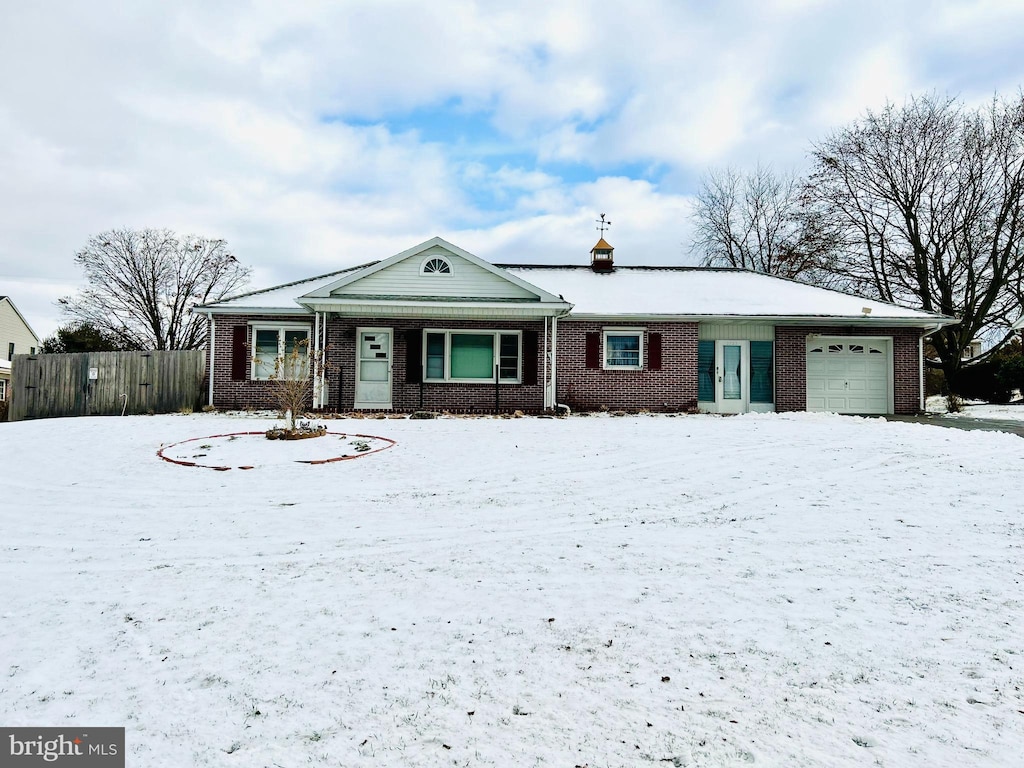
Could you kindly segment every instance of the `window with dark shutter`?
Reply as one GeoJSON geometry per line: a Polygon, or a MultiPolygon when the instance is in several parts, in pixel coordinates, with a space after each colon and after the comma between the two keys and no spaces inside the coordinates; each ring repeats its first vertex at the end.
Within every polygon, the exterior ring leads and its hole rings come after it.
{"type": "Polygon", "coordinates": [[[522,334],[522,383],[525,385],[536,385],[538,382],[538,332],[533,330],[525,330],[522,334]]]}
{"type": "Polygon", "coordinates": [[[239,325],[232,328],[232,359],[231,374],[232,380],[244,380],[248,378],[249,361],[248,346],[248,325],[239,325]]]}
{"type": "Polygon", "coordinates": [[[423,335],[421,330],[407,330],[405,335],[406,349],[406,383],[418,384],[422,382],[422,341],[423,335]]]}
{"type": "Polygon", "coordinates": [[[652,370],[660,370],[662,367],[662,333],[650,333],[648,336],[648,367],[652,370]]]}
{"type": "Polygon", "coordinates": [[[601,336],[600,332],[588,332],[585,336],[585,366],[589,369],[600,368],[600,358],[601,336]]]}

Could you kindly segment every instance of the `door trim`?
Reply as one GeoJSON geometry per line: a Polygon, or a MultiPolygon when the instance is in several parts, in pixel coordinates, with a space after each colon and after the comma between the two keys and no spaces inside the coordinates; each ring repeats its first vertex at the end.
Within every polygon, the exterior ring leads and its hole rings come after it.
{"type": "Polygon", "coordinates": [[[355,338],[355,359],[354,396],[353,409],[391,410],[393,406],[393,367],[394,335],[393,328],[387,327],[357,327],[355,338]],[[379,402],[362,402],[358,399],[361,370],[361,338],[364,333],[387,333],[389,341],[388,356],[388,375],[387,379],[389,398],[387,403],[379,402]]]}
{"type": "Polygon", "coordinates": [[[746,413],[749,409],[749,340],[715,340],[715,402],[718,413],[746,413]],[[737,346],[740,350],[740,368],[739,381],[741,397],[737,399],[725,400],[724,395],[724,350],[725,346],[737,346]]]}

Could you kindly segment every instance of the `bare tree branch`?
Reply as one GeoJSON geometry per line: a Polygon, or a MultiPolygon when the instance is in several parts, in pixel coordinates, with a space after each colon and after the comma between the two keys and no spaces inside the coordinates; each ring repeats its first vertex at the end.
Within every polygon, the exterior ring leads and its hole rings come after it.
{"type": "Polygon", "coordinates": [[[859,293],[956,317],[962,322],[936,333],[932,339],[948,381],[954,382],[962,364],[963,353],[972,340],[984,334],[998,335],[1019,315],[1024,264],[1024,94],[1011,101],[995,97],[986,108],[969,110],[956,100],[929,95],[908,100],[902,107],[890,105],[838,131],[815,148],[816,167],[807,184],[808,198],[841,237],[841,258],[835,266],[859,293]]]}
{"type": "Polygon", "coordinates": [[[777,175],[767,168],[760,167],[746,176],[730,167],[708,173],[703,180],[696,198],[694,216],[696,227],[691,249],[701,255],[703,265],[745,269],[827,285],[834,285],[839,281],[834,271],[827,268],[835,250],[834,234],[827,228],[827,222],[813,209],[804,204],[802,187],[793,175],[777,175]]]}
{"type": "Polygon", "coordinates": [[[83,271],[87,285],[77,296],[61,298],[58,303],[64,315],[71,320],[88,324],[119,343],[124,349],[195,349],[205,344],[206,318],[190,313],[195,305],[219,300],[239,291],[248,281],[250,269],[241,265],[228,249],[225,241],[194,236],[179,236],[167,230],[139,230],[117,229],[94,236],[74,257],[83,271]]]}

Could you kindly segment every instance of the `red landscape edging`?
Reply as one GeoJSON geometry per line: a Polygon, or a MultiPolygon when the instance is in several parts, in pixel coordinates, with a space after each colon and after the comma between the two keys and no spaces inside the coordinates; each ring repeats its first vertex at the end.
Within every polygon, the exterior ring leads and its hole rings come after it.
{"type": "MultiPolygon", "coordinates": [[[[182,466],[212,469],[216,471],[227,471],[233,468],[248,470],[256,468],[251,464],[235,467],[207,465],[192,461],[171,458],[164,455],[164,451],[189,442],[243,436],[262,436],[266,433],[262,431],[249,431],[245,432],[227,433],[201,437],[191,438],[161,447],[156,453],[163,461],[182,466]]],[[[347,433],[326,432],[325,435],[334,435],[345,437],[367,438],[386,442],[388,444],[381,447],[352,455],[339,456],[323,459],[295,460],[295,463],[318,465],[361,458],[390,448],[397,444],[394,440],[381,436],[353,433],[347,433]]]]}

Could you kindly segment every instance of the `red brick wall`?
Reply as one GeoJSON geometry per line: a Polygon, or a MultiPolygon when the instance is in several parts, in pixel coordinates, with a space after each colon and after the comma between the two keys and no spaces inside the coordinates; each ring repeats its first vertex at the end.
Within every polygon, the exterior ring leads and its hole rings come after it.
{"type": "Polygon", "coordinates": [[[776,412],[806,410],[806,339],[809,334],[837,336],[891,336],[893,340],[894,410],[896,414],[914,414],[920,410],[919,333],[918,329],[841,327],[818,326],[809,327],[777,326],[775,330],[775,367],[776,387],[775,400],[776,412]]]}
{"type": "Polygon", "coordinates": [[[561,320],[558,324],[557,402],[566,404],[577,410],[592,410],[604,407],[614,410],[686,411],[695,409],[697,402],[697,364],[698,332],[696,323],[617,323],[561,320]],[[616,327],[646,327],[644,346],[645,363],[643,371],[588,369],[585,363],[586,333],[616,327]],[[649,333],[662,333],[662,366],[660,370],[650,370],[647,365],[649,333]]]}
{"type": "MultiPolygon", "coordinates": [[[[268,381],[254,381],[247,379],[233,382],[231,375],[232,368],[233,330],[235,326],[246,326],[250,321],[271,323],[294,322],[308,323],[312,332],[314,328],[314,319],[312,315],[283,316],[279,315],[219,315],[214,318],[214,355],[208,357],[213,364],[214,382],[214,405],[219,408],[240,409],[272,409],[277,407],[272,398],[273,383],[268,381]]],[[[251,332],[248,338],[251,344],[251,332]]]]}
{"type": "MultiPolygon", "coordinates": [[[[610,322],[559,321],[557,401],[580,411],[593,409],[679,411],[696,409],[697,394],[697,323],[638,323],[650,333],[662,333],[662,370],[644,369],[640,371],[622,371],[585,368],[585,334],[617,326],[610,322]]],[[[427,384],[421,385],[406,383],[405,330],[439,327],[503,330],[536,330],[543,348],[543,322],[460,321],[447,323],[420,320],[384,321],[365,318],[331,320],[328,329],[328,410],[350,411],[354,402],[355,334],[356,327],[390,327],[393,331],[393,408],[400,411],[423,409],[463,412],[493,412],[495,388],[493,384],[427,384]]],[[[918,347],[919,333],[916,329],[777,326],[775,337],[776,411],[801,411],[806,409],[806,336],[811,333],[846,336],[892,336],[895,378],[894,401],[896,414],[911,414],[919,411],[920,387],[918,347]]],[[[275,408],[269,381],[231,380],[233,326],[251,322],[308,322],[313,327],[312,316],[222,316],[215,318],[215,405],[220,408],[275,408]]],[[[500,410],[538,412],[543,408],[543,349],[537,361],[538,385],[501,385],[500,410]]],[[[645,336],[645,359],[649,343],[645,336]]]]}
{"type": "MultiPolygon", "coordinates": [[[[421,385],[406,383],[406,331],[411,329],[436,328],[504,330],[535,330],[539,336],[539,347],[543,346],[543,322],[402,320],[387,320],[364,318],[331,319],[328,326],[326,387],[328,394],[328,411],[347,411],[353,408],[355,388],[356,327],[391,327],[393,334],[392,377],[392,404],[395,411],[411,411],[421,409],[421,385]]],[[[285,316],[221,316],[216,317],[215,368],[215,405],[220,408],[274,408],[270,383],[263,381],[231,381],[232,335],[234,325],[246,326],[250,321],[269,322],[307,322],[314,328],[313,315],[285,316]]],[[[493,412],[495,408],[495,386],[493,382],[478,384],[426,383],[422,385],[422,408],[426,410],[443,410],[459,412],[493,412]]],[[[543,409],[542,350],[538,350],[538,382],[535,386],[502,384],[499,389],[499,406],[501,411],[539,412],[543,409]]]]}

